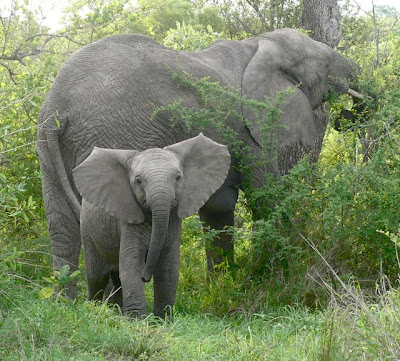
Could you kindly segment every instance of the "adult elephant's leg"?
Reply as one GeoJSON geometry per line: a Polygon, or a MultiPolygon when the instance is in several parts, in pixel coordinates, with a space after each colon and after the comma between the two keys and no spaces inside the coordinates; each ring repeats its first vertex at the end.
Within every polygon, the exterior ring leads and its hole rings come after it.
{"type": "Polygon", "coordinates": [[[204,209],[200,210],[200,217],[203,222],[205,232],[209,229],[219,231],[206,242],[207,270],[212,272],[217,266],[226,261],[230,265],[234,265],[234,247],[232,237],[230,233],[225,231],[225,227],[234,225],[234,211],[220,212],[214,212],[204,209]]]}
{"type": "MultiPolygon", "coordinates": [[[[42,183],[45,208],[52,246],[53,264],[53,269],[56,271],[61,269],[65,265],[69,265],[71,273],[78,269],[80,251],[81,245],[79,224],[66,199],[63,192],[59,187],[58,182],[46,172],[42,170],[43,174],[43,178],[42,183]]],[[[66,294],[70,299],[75,299],[77,295],[76,281],[72,280],[66,287],[66,294]]]]}
{"type": "Polygon", "coordinates": [[[121,239],[119,261],[119,277],[121,282],[123,301],[123,309],[126,314],[133,318],[140,318],[145,316],[147,312],[147,308],[144,290],[145,284],[141,278],[145,263],[147,248],[145,244],[149,242],[151,230],[150,225],[146,224],[135,225],[129,224],[124,224],[121,228],[121,239]]]}
{"type": "Polygon", "coordinates": [[[172,315],[171,313],[173,304],[174,304],[178,285],[180,261],[180,247],[182,220],[175,215],[170,215],[169,233],[168,238],[159,260],[153,276],[154,278],[154,297],[153,314],[158,317],[171,319],[172,315]]]}
{"type": "Polygon", "coordinates": [[[231,233],[225,231],[226,226],[234,226],[234,211],[238,196],[238,176],[233,169],[231,169],[225,182],[221,188],[216,192],[213,195],[204,206],[200,209],[199,214],[205,229],[209,228],[212,230],[220,231],[206,243],[207,267],[208,271],[213,271],[216,267],[227,260],[229,266],[234,264],[234,247],[231,233]]]}

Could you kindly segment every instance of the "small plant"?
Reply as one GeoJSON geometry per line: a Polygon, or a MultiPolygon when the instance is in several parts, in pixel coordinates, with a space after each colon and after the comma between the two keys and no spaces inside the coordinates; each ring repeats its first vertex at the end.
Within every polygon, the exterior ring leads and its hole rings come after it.
{"type": "Polygon", "coordinates": [[[54,295],[57,289],[58,295],[56,296],[63,295],[69,283],[71,283],[80,273],[79,269],[69,274],[70,269],[70,265],[63,265],[59,271],[55,271],[53,276],[49,277],[45,277],[44,280],[48,282],[52,286],[42,288],[38,294],[39,299],[49,299],[54,295]]]}

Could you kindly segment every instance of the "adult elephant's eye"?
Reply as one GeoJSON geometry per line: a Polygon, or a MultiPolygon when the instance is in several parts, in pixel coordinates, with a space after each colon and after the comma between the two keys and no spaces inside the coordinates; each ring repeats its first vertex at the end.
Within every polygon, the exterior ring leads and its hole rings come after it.
{"type": "Polygon", "coordinates": [[[135,179],[135,184],[140,185],[143,183],[143,182],[140,176],[136,176],[135,179]]]}
{"type": "Polygon", "coordinates": [[[176,178],[175,178],[178,183],[182,178],[181,174],[176,175],[176,178]]]}

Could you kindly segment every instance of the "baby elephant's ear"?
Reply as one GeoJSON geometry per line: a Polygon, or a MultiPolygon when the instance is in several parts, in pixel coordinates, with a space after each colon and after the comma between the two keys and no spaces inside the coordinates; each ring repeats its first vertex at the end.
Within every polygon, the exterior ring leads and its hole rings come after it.
{"type": "Polygon", "coordinates": [[[201,134],[198,136],[187,140],[164,148],[177,154],[177,156],[183,160],[183,186],[178,209],[178,216],[181,218],[187,217],[197,212],[207,201],[223,184],[227,176],[230,165],[230,155],[226,146],[215,142],[201,134]]]}
{"type": "Polygon", "coordinates": [[[76,186],[82,197],[91,204],[102,208],[108,213],[123,221],[131,223],[142,223],[144,220],[144,215],[130,187],[129,170],[129,166],[132,160],[138,152],[134,150],[121,150],[98,148],[96,146],[87,159],[73,170],[73,174],[76,186]]]}

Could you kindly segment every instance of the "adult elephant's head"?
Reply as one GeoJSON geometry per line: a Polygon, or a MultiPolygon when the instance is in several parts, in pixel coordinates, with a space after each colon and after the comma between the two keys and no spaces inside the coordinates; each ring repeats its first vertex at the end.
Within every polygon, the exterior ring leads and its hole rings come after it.
{"type": "Polygon", "coordinates": [[[90,203],[103,209],[111,215],[124,222],[135,224],[144,223],[146,210],[151,212],[152,222],[152,232],[145,267],[141,279],[146,282],[150,280],[158,261],[166,238],[171,210],[175,208],[179,218],[187,217],[198,211],[215,191],[221,187],[228,173],[230,165],[230,156],[226,146],[219,144],[200,134],[196,137],[187,140],[164,148],[153,148],[141,152],[134,150],[120,150],[95,148],[87,159],[73,171],[76,185],[83,198],[90,203]]]}
{"type": "MultiPolygon", "coordinates": [[[[280,160],[279,169],[280,174],[285,173],[299,160],[301,153],[313,151],[319,146],[326,128],[326,124],[320,124],[314,112],[317,107],[321,105],[329,91],[344,93],[349,92],[350,86],[349,81],[353,78],[358,69],[357,65],[326,45],[316,41],[293,29],[283,29],[261,35],[257,38],[258,44],[257,50],[244,71],[242,82],[242,94],[248,98],[262,101],[266,98],[275,99],[277,93],[289,89],[293,90],[285,98],[280,107],[281,111],[280,122],[285,126],[275,130],[275,140],[279,152],[286,152],[285,158],[280,160]]],[[[251,110],[244,109],[245,117],[250,120],[248,127],[252,136],[259,145],[264,144],[262,130],[260,124],[255,121],[251,110]]]]}

